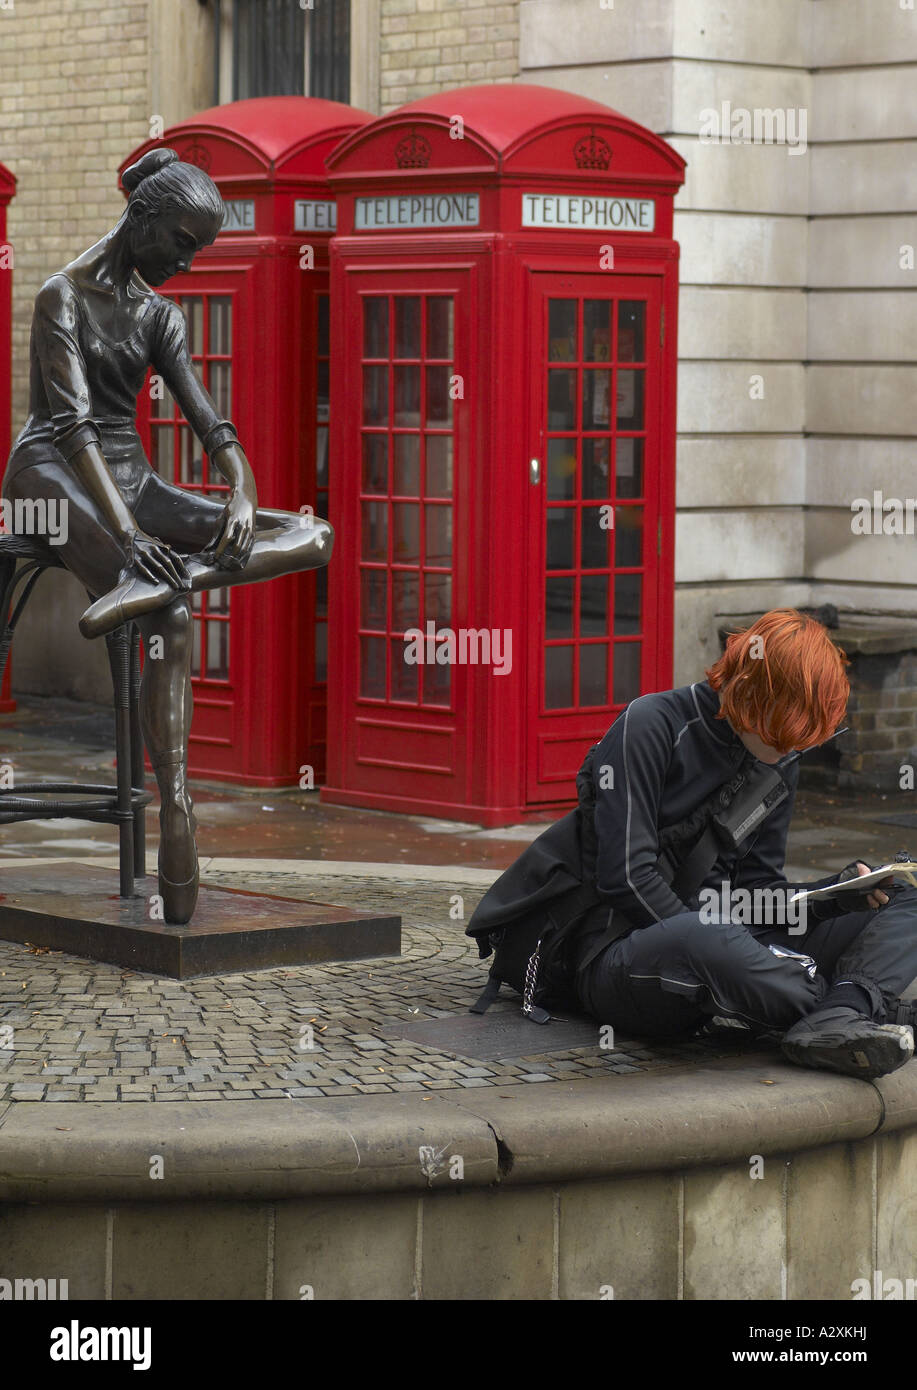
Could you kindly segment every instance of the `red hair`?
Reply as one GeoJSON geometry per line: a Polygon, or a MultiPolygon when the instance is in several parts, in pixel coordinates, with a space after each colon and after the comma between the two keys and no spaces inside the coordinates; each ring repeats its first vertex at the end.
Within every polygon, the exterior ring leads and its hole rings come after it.
{"type": "Polygon", "coordinates": [[[781,750],[810,748],[822,742],[834,732],[844,714],[851,688],[843,667],[850,664],[844,652],[832,642],[825,627],[814,619],[789,608],[769,611],[745,630],[728,635],[725,652],[705,673],[709,683],[720,695],[718,718],[728,718],[736,732],[753,732],[770,746],[781,750]]]}

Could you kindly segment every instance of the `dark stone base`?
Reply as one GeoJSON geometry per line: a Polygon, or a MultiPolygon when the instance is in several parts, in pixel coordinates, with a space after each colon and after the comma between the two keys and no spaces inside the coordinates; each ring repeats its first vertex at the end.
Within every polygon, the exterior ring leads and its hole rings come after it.
{"type": "Polygon", "coordinates": [[[177,978],[257,970],[286,965],[306,965],[401,954],[401,919],[358,912],[353,909],[235,889],[201,887],[193,920],[184,928],[150,919],[150,896],[156,892],[155,875],[136,882],[134,898],[119,897],[117,872],[73,863],[17,868],[4,864],[0,876],[0,939],[50,948],[139,971],[177,978]]]}
{"type": "Polygon", "coordinates": [[[387,1039],[413,1041],[449,1054],[480,1061],[495,1061],[567,1051],[579,1047],[599,1047],[599,1024],[584,1016],[553,1016],[548,1024],[538,1025],[521,1012],[521,997],[516,996],[514,1001],[498,1001],[483,1015],[464,1014],[412,1023],[387,1025],[379,1029],[379,1036],[387,1039]]]}

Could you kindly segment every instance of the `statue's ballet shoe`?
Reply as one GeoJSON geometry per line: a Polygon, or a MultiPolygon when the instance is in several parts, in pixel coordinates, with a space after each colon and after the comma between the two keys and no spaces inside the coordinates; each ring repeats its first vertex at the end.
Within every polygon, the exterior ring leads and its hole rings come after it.
{"type": "MultiPolygon", "coordinates": [[[[127,622],[153,611],[184,595],[188,590],[175,588],[164,581],[153,582],[133,575],[126,575],[116,586],[89,606],[79,620],[79,628],[84,637],[90,639],[105,635],[127,622]]],[[[209,566],[198,556],[185,557],[185,565],[191,579],[191,590],[197,588],[195,581],[208,572],[209,566]]]]}
{"type": "Polygon", "coordinates": [[[197,868],[191,878],[182,884],[175,884],[165,877],[160,867],[158,878],[159,893],[162,900],[164,921],[170,925],[187,925],[195,910],[199,888],[199,872],[197,868]]]}
{"type": "Polygon", "coordinates": [[[183,816],[169,816],[167,824],[160,816],[161,830],[158,860],[159,891],[163,904],[164,921],[173,925],[186,925],[195,909],[199,886],[199,867],[195,841],[196,820],[189,801],[187,813],[183,816]],[[191,877],[177,882],[168,876],[187,868],[189,861],[194,864],[191,877]]]}

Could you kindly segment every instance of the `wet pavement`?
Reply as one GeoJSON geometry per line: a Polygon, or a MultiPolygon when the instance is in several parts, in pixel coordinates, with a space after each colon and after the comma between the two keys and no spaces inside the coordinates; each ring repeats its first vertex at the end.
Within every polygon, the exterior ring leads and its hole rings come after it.
{"type": "MultiPolygon", "coordinates": [[[[195,782],[203,882],[340,904],[403,917],[402,956],[310,967],[289,967],[176,982],[64,954],[0,942],[0,1099],[58,1101],[84,1099],[116,1101],[273,1099],[532,1084],[681,1067],[733,1053],[736,1045],[719,1041],[651,1045],[618,1035],[610,1042],[588,1021],[573,1029],[539,1027],[518,1016],[518,999],[508,992],[476,1039],[467,1029],[469,1007],[482,988],[487,968],[462,929],[486,886],[549,821],[495,830],[423,818],[321,805],[317,792],[262,791],[195,782]]],[[[875,863],[913,845],[914,793],[850,798],[810,790],[799,796],[789,844],[788,877],[817,877],[858,858],[875,863]]],[[[113,777],[111,711],[65,701],[26,699],[14,715],[0,716],[0,764],[12,765],[16,780],[113,777]]],[[[69,857],[116,866],[115,828],[73,821],[41,821],[0,827],[0,883],[3,862],[69,857]]],[[[149,814],[149,868],[154,868],[157,817],[149,814]]]]}
{"type": "MultiPolygon", "coordinates": [[[[198,780],[190,783],[199,827],[198,848],[202,857],[335,859],[392,864],[456,865],[500,869],[552,819],[492,831],[472,825],[354,808],[321,805],[318,790],[254,789],[198,780]]],[[[10,763],[16,780],[78,780],[114,782],[114,723],[111,709],[54,698],[17,697],[19,707],[14,714],[0,716],[0,766],[10,763]]],[[[67,853],[74,854],[110,853],[117,842],[114,828],[73,821],[39,821],[0,826],[0,858],[67,853]]],[[[147,814],[148,844],[155,847],[158,831],[157,816],[147,814]]],[[[148,772],[147,785],[158,802],[155,780],[148,772]]]]}
{"type": "MultiPolygon", "coordinates": [[[[321,804],[318,790],[250,788],[194,779],[191,786],[199,828],[198,845],[201,858],[284,859],[456,867],[497,872],[506,867],[553,818],[490,830],[460,822],[321,804]]],[[[790,842],[789,876],[825,873],[859,856],[874,862],[917,843],[917,792],[901,791],[882,796],[808,791],[798,795],[790,842]],[[913,826],[892,826],[881,823],[887,817],[911,818],[913,826]]],[[[17,713],[0,716],[0,767],[11,764],[16,780],[93,778],[114,782],[113,717],[110,708],[54,698],[20,697],[17,713]]],[[[0,826],[0,859],[57,855],[112,855],[118,845],[114,828],[85,822],[46,820],[0,826]]],[[[158,832],[156,780],[148,773],[147,786],[155,795],[147,819],[148,847],[155,850],[158,832]]]]}

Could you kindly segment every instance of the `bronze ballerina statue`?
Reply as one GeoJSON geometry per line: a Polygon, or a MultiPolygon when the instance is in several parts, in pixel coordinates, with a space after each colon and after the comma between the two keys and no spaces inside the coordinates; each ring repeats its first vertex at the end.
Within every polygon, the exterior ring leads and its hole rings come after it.
{"type": "Polygon", "coordinates": [[[79,622],[84,637],[97,637],[135,619],[147,649],[153,636],[162,637],[162,659],[145,660],[140,697],[141,727],[161,795],[158,877],[165,921],[185,925],[194,913],[199,881],[192,802],[186,786],[188,740],[192,716],[191,666],[193,623],[189,591],[259,581],[329,563],[334,531],[324,519],[258,507],[255,479],[232,422],[222,419],[191,362],[182,310],[150,288],[189,268],[196,251],[213,242],[222,226],[224,207],[216,186],[200,168],[180,161],[175,151],[161,147],[148,152],[122,175],[130,201],[115,228],[43,285],[35,301],[30,350],[30,414],[12,449],[1,492],[10,501],[41,498],[66,504],[66,539],[55,551],[95,599],[79,622]],[[136,402],[150,364],[163,379],[212,462],[232,487],[226,505],[169,484],[149,465],[135,426],[136,402]]]}

